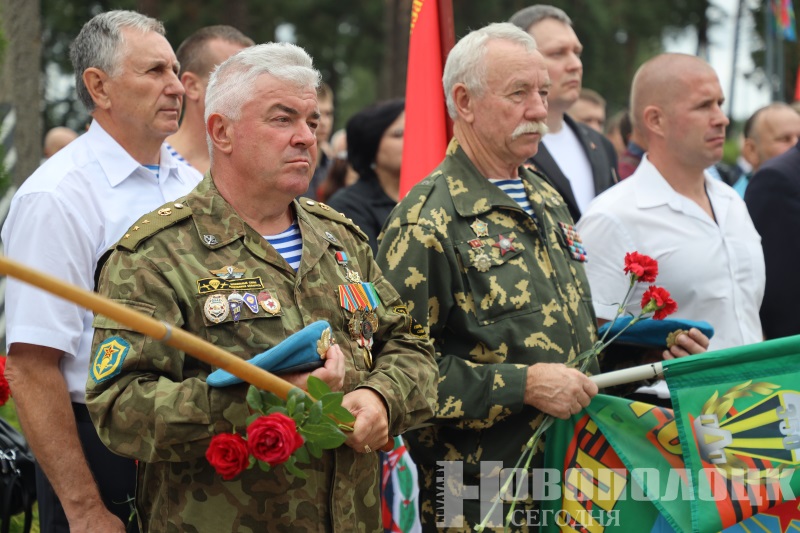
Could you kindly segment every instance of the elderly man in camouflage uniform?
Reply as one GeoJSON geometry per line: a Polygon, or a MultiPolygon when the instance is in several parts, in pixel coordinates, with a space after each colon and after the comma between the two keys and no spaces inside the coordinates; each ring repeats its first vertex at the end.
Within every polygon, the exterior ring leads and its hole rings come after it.
{"type": "MultiPolygon", "coordinates": [[[[355,429],[345,445],[306,466],[307,480],[297,479],[279,466],[266,473],[255,467],[225,482],[203,457],[213,434],[244,430],[248,414],[245,384],[221,389],[210,388],[205,379],[214,368],[99,316],[95,322],[95,362],[116,342],[119,352],[109,364],[93,371],[86,387],[89,407],[100,436],[113,451],[140,460],[136,507],[145,531],[193,531],[214,533],[237,531],[380,531],[378,449],[389,437],[432,416],[437,372],[429,340],[418,332],[398,296],[374,262],[365,235],[340,214],[315,201],[293,199],[307,188],[317,155],[314,131],[319,119],[316,92],[319,75],[304,50],[286,43],[272,43],[245,49],[222,64],[210,79],[206,103],[206,120],[212,159],[211,171],[193,193],[141,218],[119,243],[102,273],[101,291],[113,299],[192,332],[246,359],[319,319],[330,322],[338,345],[328,350],[328,363],[314,373],[344,389],[344,405],[356,415],[355,429]],[[360,282],[371,282],[380,298],[378,308],[366,310],[340,299],[343,289],[360,282]],[[303,254],[284,245],[275,235],[294,233],[303,254]],[[236,292],[247,305],[230,305],[236,292]],[[250,304],[255,296],[262,306],[250,304]]],[[[292,377],[304,382],[305,374],[292,377]]]]}
{"type": "MultiPolygon", "coordinates": [[[[437,461],[462,461],[464,485],[479,487],[480,461],[501,461],[510,469],[546,413],[565,419],[587,405],[598,390],[590,379],[567,364],[596,341],[595,319],[581,251],[567,243],[573,232],[568,208],[555,190],[539,175],[520,167],[537,150],[547,112],[548,73],[532,37],[510,24],[493,24],[464,37],[449,54],[443,78],[449,114],[454,120],[454,136],[443,162],[397,206],[384,229],[378,259],[386,275],[410,304],[410,314],[428,330],[434,343],[441,376],[435,425],[409,433],[411,454],[421,470],[421,512],[424,530],[433,530],[442,515],[437,490],[454,481],[437,482],[437,461]]],[[[481,520],[478,500],[463,499],[467,530],[481,520]]],[[[521,509],[534,508],[536,502],[526,501],[521,509]]]]}

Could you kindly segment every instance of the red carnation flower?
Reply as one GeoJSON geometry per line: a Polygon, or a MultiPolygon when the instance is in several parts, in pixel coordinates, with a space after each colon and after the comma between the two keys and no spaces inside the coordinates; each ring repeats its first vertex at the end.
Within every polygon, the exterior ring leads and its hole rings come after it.
{"type": "Polygon", "coordinates": [[[292,418],[280,413],[272,413],[272,414],[260,417],[253,421],[247,429],[247,442],[250,453],[257,459],[273,466],[283,463],[304,443],[302,436],[298,433],[295,422],[292,418]]]}
{"type": "Polygon", "coordinates": [[[646,255],[641,254],[637,252],[626,253],[624,264],[625,262],[624,272],[633,275],[635,280],[639,282],[644,282],[651,283],[655,281],[658,274],[658,265],[657,261],[646,255]]]}
{"type": "Polygon", "coordinates": [[[215,435],[212,439],[206,452],[206,457],[208,461],[216,471],[225,480],[231,480],[247,468],[249,464],[249,454],[246,441],[243,437],[237,434],[227,433],[215,435]]]}
{"type": "Polygon", "coordinates": [[[9,386],[4,374],[5,374],[6,361],[6,357],[0,357],[0,406],[5,405],[10,397],[11,395],[9,386]]]}
{"type": "Polygon", "coordinates": [[[669,292],[665,289],[661,287],[651,285],[643,295],[641,303],[643,312],[655,312],[653,319],[657,320],[661,320],[665,318],[676,311],[678,307],[676,302],[672,299],[669,292]]]}

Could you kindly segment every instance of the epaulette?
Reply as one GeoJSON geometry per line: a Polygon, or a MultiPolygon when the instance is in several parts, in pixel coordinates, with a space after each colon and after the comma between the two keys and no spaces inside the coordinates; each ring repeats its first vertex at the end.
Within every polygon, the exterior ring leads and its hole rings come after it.
{"type": "Polygon", "coordinates": [[[443,174],[443,170],[437,170],[416,184],[408,193],[403,202],[408,202],[413,198],[414,204],[409,207],[406,211],[406,216],[403,222],[405,224],[417,224],[420,213],[429,195],[435,184],[437,178],[443,174]]]}
{"type": "Polygon", "coordinates": [[[337,211],[324,203],[309,199],[305,197],[298,199],[298,202],[304,210],[318,217],[327,219],[346,226],[359,236],[363,241],[368,242],[369,238],[354,222],[343,213],[337,211]]]}
{"type": "Polygon", "coordinates": [[[186,199],[180,199],[165,204],[153,211],[144,215],[132,225],[126,233],[117,243],[116,248],[133,252],[142,242],[160,231],[173,225],[191,216],[192,212],[186,203],[186,199]]]}

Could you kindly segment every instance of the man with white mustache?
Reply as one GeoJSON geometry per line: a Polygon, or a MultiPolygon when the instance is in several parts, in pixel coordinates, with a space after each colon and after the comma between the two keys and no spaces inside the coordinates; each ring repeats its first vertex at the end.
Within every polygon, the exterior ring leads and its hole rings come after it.
{"type": "MultiPolygon", "coordinates": [[[[582,264],[585,258],[567,244],[573,230],[568,206],[542,176],[522,166],[536,152],[545,133],[550,80],[541,54],[529,34],[509,23],[499,23],[470,33],[451,50],[442,76],[448,111],[454,122],[454,135],[443,162],[399,203],[385,225],[377,260],[385,275],[409,305],[408,312],[434,343],[440,374],[438,404],[432,426],[407,433],[411,454],[419,469],[422,530],[436,532],[437,525],[469,532],[482,518],[478,499],[463,499],[464,528],[457,523],[463,517],[436,516],[441,509],[437,481],[437,461],[463,461],[463,486],[479,486],[482,461],[501,461],[509,469],[545,413],[565,419],[587,405],[598,390],[591,379],[564,364],[591,347],[596,338],[589,286],[582,264]]],[[[536,502],[518,502],[518,509],[534,510],[536,502]]],[[[542,457],[537,455],[533,467],[541,466],[542,457]]],[[[597,372],[596,360],[589,368],[597,372]]]]}
{"type": "Polygon", "coordinates": [[[536,5],[520,10],[511,17],[510,22],[527,32],[534,38],[543,57],[552,84],[548,97],[548,115],[546,120],[550,134],[543,142],[536,155],[529,159],[529,164],[544,174],[565,200],[574,220],[578,220],[593,198],[617,182],[617,156],[612,144],[604,136],[585,125],[574,121],[566,112],[580,97],[583,69],[580,57],[583,47],[572,27],[572,21],[561,9],[547,5],[536,5]]]}

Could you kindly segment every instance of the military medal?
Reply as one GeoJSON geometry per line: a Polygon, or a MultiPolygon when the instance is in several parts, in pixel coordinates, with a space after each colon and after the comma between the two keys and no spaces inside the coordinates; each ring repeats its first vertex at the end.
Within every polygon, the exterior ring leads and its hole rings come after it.
{"type": "Polygon", "coordinates": [[[348,329],[352,340],[365,350],[363,356],[367,368],[372,368],[373,361],[371,351],[374,342],[373,338],[378,329],[379,322],[376,311],[380,304],[380,298],[372,282],[359,282],[339,286],[340,306],[353,314],[348,323],[348,329]]]}
{"type": "Polygon", "coordinates": [[[234,293],[229,294],[227,298],[230,309],[231,314],[235,323],[239,321],[241,314],[243,298],[240,294],[234,292],[234,293]]]}
{"type": "Polygon", "coordinates": [[[483,252],[479,252],[473,256],[473,266],[480,272],[488,272],[492,265],[491,258],[487,254],[483,252]]]}
{"type": "Polygon", "coordinates": [[[488,228],[488,224],[476,218],[474,222],[470,226],[478,238],[479,237],[489,237],[488,228]]]}
{"type": "Polygon", "coordinates": [[[345,275],[346,279],[352,283],[361,283],[361,278],[359,273],[349,268],[348,261],[349,263],[349,259],[346,253],[342,251],[338,251],[335,255],[337,263],[341,265],[345,270],[345,275]]]}
{"type": "Polygon", "coordinates": [[[571,256],[574,259],[581,262],[587,262],[588,260],[586,251],[582,243],[582,241],[574,226],[561,222],[558,222],[571,256]]]}
{"type": "Polygon", "coordinates": [[[243,301],[253,314],[258,314],[259,310],[259,306],[257,298],[254,294],[250,293],[245,293],[243,297],[243,301]]]}
{"type": "Polygon", "coordinates": [[[501,257],[505,255],[508,252],[512,251],[516,251],[512,243],[513,243],[514,237],[505,237],[500,233],[496,242],[492,246],[500,249],[501,257]]]}
{"type": "Polygon", "coordinates": [[[480,239],[475,239],[468,241],[468,244],[474,249],[480,248],[484,246],[484,242],[480,239]]]}
{"type": "Polygon", "coordinates": [[[229,304],[225,297],[220,294],[213,294],[207,298],[204,307],[204,314],[211,322],[220,323],[224,321],[229,316],[229,304]]]}
{"type": "Polygon", "coordinates": [[[279,313],[281,309],[281,306],[279,301],[271,296],[271,294],[267,291],[263,291],[258,294],[257,298],[260,305],[265,311],[273,315],[275,315],[279,313]]]}

